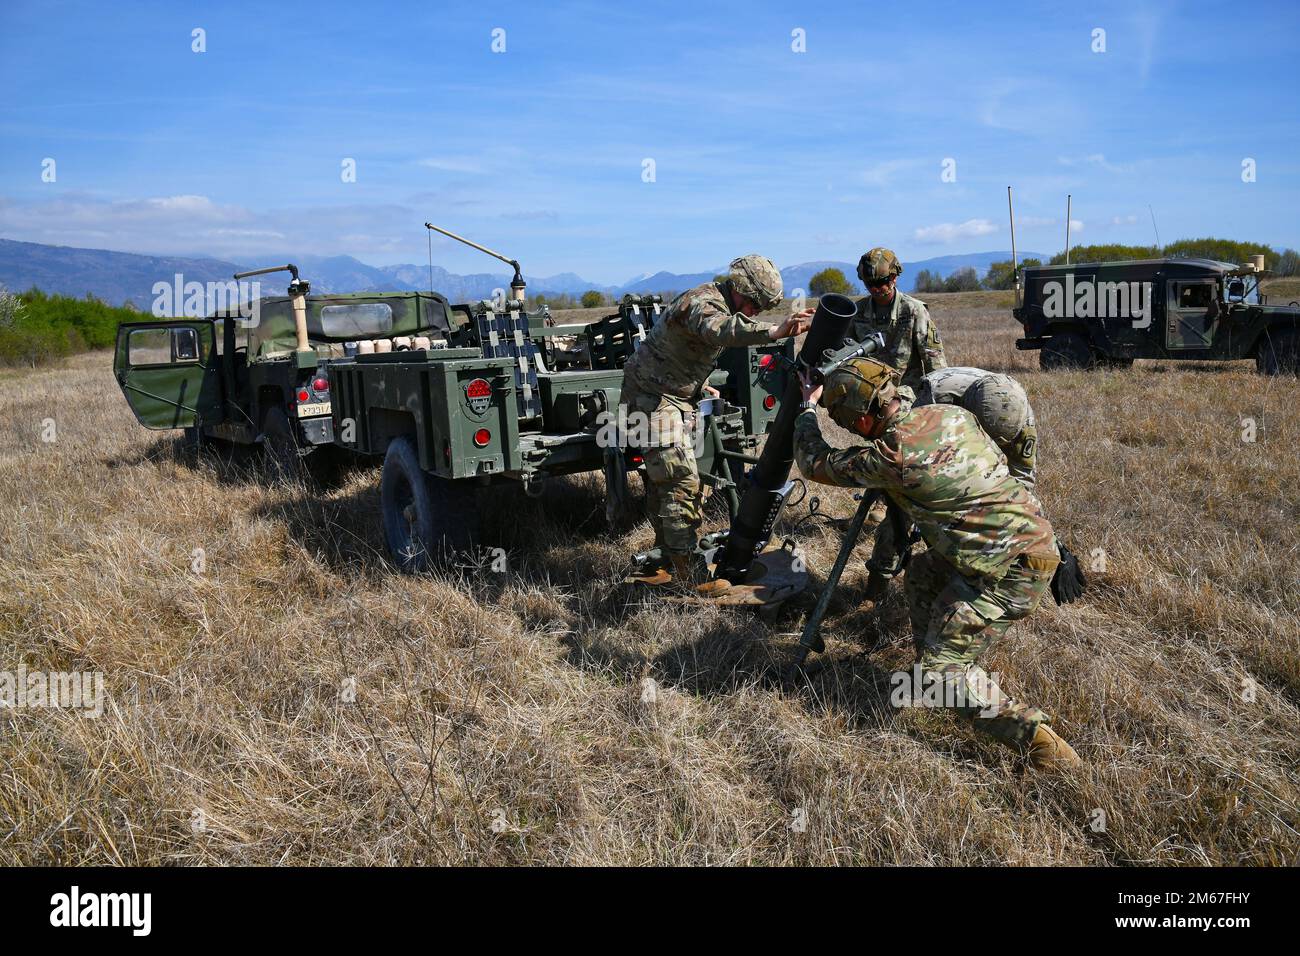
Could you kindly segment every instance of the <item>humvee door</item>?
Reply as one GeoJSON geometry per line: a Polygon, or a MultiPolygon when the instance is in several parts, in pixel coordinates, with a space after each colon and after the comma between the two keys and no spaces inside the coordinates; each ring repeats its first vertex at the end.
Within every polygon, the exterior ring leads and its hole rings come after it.
{"type": "Polygon", "coordinates": [[[1205,349],[1212,346],[1221,310],[1217,297],[1217,282],[1213,279],[1173,279],[1167,282],[1166,297],[1166,348],[1170,350],[1205,349]]]}
{"type": "Polygon", "coordinates": [[[176,429],[216,423],[221,417],[221,387],[213,321],[175,319],[121,324],[117,334],[114,364],[115,375],[126,399],[140,424],[153,429],[176,429]]]}

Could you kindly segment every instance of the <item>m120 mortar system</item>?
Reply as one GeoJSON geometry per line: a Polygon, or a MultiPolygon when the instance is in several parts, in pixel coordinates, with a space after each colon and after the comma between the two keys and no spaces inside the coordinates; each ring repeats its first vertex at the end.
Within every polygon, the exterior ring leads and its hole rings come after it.
{"type": "MultiPolygon", "coordinates": [[[[315,295],[293,265],[255,270],[242,276],[290,272],[288,295],[259,299],[259,319],[246,321],[233,309],[201,319],[159,319],[120,326],[114,366],[124,394],[141,424],[158,429],[184,428],[193,438],[264,446],[280,472],[306,468],[326,479],[330,462],[353,457],[383,459],[380,489],[385,542],[395,563],[404,570],[418,571],[474,548],[482,490],[513,481],[534,495],[554,476],[602,470],[607,480],[610,518],[618,519],[628,499],[627,474],[644,469],[640,451],[613,439],[619,430],[603,427],[618,417],[624,364],[662,313],[660,296],[627,296],[613,312],[592,323],[558,324],[545,306],[528,310],[520,262],[430,223],[427,227],[497,258],[515,269],[509,293],[488,301],[453,304],[435,291],[315,295]]],[[[767,370],[794,353],[789,342],[725,350],[709,382],[721,395],[701,411],[706,432],[695,446],[700,477],[735,510],[738,478],[777,415],[777,384],[767,370]]]]}

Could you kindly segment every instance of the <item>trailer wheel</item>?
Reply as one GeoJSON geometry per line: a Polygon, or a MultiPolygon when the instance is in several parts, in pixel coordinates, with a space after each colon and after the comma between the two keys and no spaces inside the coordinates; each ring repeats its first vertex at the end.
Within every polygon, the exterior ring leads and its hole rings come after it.
{"type": "Polygon", "coordinates": [[[1053,335],[1042,347],[1040,354],[1040,369],[1045,370],[1090,369],[1096,364],[1096,358],[1090,345],[1082,335],[1072,332],[1061,332],[1053,335]]]}
{"type": "Polygon", "coordinates": [[[391,558],[400,570],[406,573],[417,573],[452,562],[458,554],[472,550],[475,544],[477,516],[474,501],[474,489],[466,483],[427,474],[420,467],[414,443],[408,437],[400,437],[390,443],[383,464],[380,490],[385,539],[391,558]]]}
{"type": "Polygon", "coordinates": [[[1270,376],[1283,374],[1300,375],[1300,334],[1293,330],[1287,330],[1275,334],[1265,333],[1258,346],[1256,354],[1257,372],[1270,376]]]}

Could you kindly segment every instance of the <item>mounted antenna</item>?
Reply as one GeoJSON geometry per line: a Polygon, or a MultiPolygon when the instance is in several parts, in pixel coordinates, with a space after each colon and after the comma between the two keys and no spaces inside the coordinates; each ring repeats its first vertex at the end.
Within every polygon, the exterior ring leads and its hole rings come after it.
{"type": "Polygon", "coordinates": [[[1065,264],[1069,266],[1070,260],[1070,236],[1072,199],[1071,195],[1067,194],[1067,207],[1066,228],[1065,251],[1065,264]]]}
{"type": "Polygon", "coordinates": [[[1149,203],[1148,207],[1156,239],[1156,251],[1158,256],[1164,251],[1160,241],[1152,206],[1149,203]]]}
{"type": "Polygon", "coordinates": [[[1018,269],[1018,263],[1016,249],[1014,225],[1014,215],[1012,197],[1012,186],[1007,187],[1010,224],[1011,248],[1013,268],[1013,284],[1015,295],[1015,302],[1016,308],[1021,308],[1021,284],[1018,269]]]}
{"type": "Polygon", "coordinates": [[[526,284],[521,273],[521,268],[519,262],[445,229],[426,222],[426,228],[456,240],[487,254],[513,267],[514,271],[514,276],[511,282],[511,299],[520,303],[524,303],[526,284]]]}
{"type": "Polygon", "coordinates": [[[232,278],[239,280],[252,276],[284,271],[288,271],[292,277],[287,290],[294,316],[296,337],[296,351],[301,352],[312,351],[308,337],[306,315],[306,297],[310,288],[309,283],[305,280],[301,280],[296,265],[290,263],[283,266],[265,268],[236,273],[232,278]]]}

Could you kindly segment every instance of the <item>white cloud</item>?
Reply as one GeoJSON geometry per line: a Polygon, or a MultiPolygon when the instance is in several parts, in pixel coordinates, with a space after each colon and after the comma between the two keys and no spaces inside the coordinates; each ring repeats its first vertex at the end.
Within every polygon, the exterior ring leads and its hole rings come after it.
{"type": "Polygon", "coordinates": [[[479,162],[457,158],[441,157],[429,157],[417,161],[417,165],[423,167],[445,172],[449,172],[473,174],[484,173],[484,168],[479,162]]]}
{"type": "Polygon", "coordinates": [[[958,224],[944,223],[918,228],[913,233],[913,240],[924,243],[950,243],[960,239],[972,238],[986,235],[996,232],[998,227],[988,220],[982,219],[970,219],[958,224]]]}
{"type": "Polygon", "coordinates": [[[1114,173],[1130,173],[1135,168],[1131,165],[1113,163],[1107,160],[1106,156],[1100,152],[1086,155],[1074,157],[1058,156],[1058,163],[1069,167],[1084,166],[1093,166],[1114,173]]]}
{"type": "Polygon", "coordinates": [[[403,244],[418,248],[425,241],[417,213],[404,205],[386,204],[280,208],[255,212],[243,206],[219,203],[198,194],[110,201],[84,193],[68,192],[57,198],[34,201],[0,200],[0,232],[5,238],[48,244],[164,255],[207,255],[244,261],[263,254],[386,255],[403,244]]]}
{"type": "Polygon", "coordinates": [[[878,187],[888,185],[892,178],[898,173],[914,164],[913,160],[887,160],[876,163],[861,172],[861,180],[866,184],[878,187]]]}

